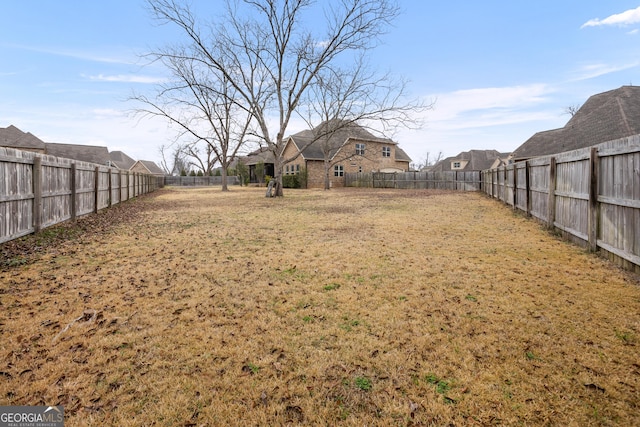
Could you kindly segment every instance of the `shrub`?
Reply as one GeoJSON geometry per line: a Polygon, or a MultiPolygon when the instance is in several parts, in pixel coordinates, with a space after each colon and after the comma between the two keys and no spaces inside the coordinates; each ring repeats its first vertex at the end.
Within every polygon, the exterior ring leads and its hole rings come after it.
{"type": "Polygon", "coordinates": [[[297,175],[284,175],[283,178],[283,187],[286,188],[300,188],[300,183],[299,176],[297,175]]]}

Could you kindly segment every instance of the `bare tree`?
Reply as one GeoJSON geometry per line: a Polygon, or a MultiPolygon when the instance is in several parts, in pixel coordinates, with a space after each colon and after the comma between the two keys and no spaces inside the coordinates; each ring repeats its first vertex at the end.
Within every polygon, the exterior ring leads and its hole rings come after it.
{"type": "Polygon", "coordinates": [[[161,162],[161,166],[166,174],[171,175],[179,175],[182,171],[186,171],[188,167],[188,163],[182,147],[180,144],[174,143],[169,146],[165,145],[160,145],[159,151],[162,159],[161,162]],[[170,147],[171,151],[169,153],[170,147]]]}
{"type": "Polygon", "coordinates": [[[581,105],[580,104],[576,104],[572,105],[566,106],[563,112],[564,114],[568,114],[572,117],[578,112],[581,107],[581,105]]]}
{"type": "Polygon", "coordinates": [[[194,166],[197,170],[201,171],[204,176],[209,176],[212,174],[214,167],[218,160],[217,156],[212,148],[212,144],[208,141],[197,141],[183,145],[183,152],[189,160],[189,165],[194,166]]]}
{"type": "MultiPolygon", "coordinates": [[[[163,117],[179,128],[176,140],[187,140],[182,146],[182,152],[192,159],[192,164],[202,171],[204,175],[210,175],[215,164],[220,163],[222,170],[222,191],[228,191],[227,170],[243,145],[253,117],[249,108],[239,106],[235,87],[230,81],[227,74],[209,65],[198,44],[193,42],[184,46],[172,47],[147,55],[154,61],[160,61],[170,72],[173,79],[167,83],[159,84],[154,98],[141,94],[134,94],[131,99],[144,105],[136,111],[143,115],[163,117]]],[[[167,1],[175,7],[175,3],[167,1]]]]}
{"type": "Polygon", "coordinates": [[[411,165],[411,168],[418,171],[435,165],[443,159],[443,154],[441,150],[434,156],[431,155],[431,152],[427,152],[425,158],[418,162],[411,165]]]}
{"type": "Polygon", "coordinates": [[[313,144],[318,145],[322,151],[324,159],[324,185],[326,191],[330,188],[330,173],[333,166],[357,156],[367,157],[367,153],[345,150],[340,150],[350,137],[357,137],[363,129],[372,133],[382,142],[389,142],[387,136],[399,127],[412,128],[419,128],[422,122],[416,118],[416,113],[433,107],[418,100],[406,100],[406,82],[394,78],[389,74],[379,75],[371,70],[361,56],[350,69],[330,68],[320,73],[307,92],[305,99],[307,114],[303,118],[313,131],[313,137],[300,146],[297,155],[283,160],[285,164],[294,160],[307,147],[313,144]]]}
{"type": "Polygon", "coordinates": [[[399,9],[394,0],[343,0],[324,3],[324,11],[318,9],[321,3],[310,0],[227,0],[225,19],[203,31],[197,26],[195,17],[189,7],[174,0],[147,0],[155,18],[178,26],[190,40],[193,52],[158,52],[159,57],[169,56],[175,62],[196,60],[213,73],[220,73],[235,91],[234,104],[253,116],[257,125],[258,135],[275,157],[274,168],[276,184],[275,195],[282,196],[282,171],[285,160],[282,156],[287,128],[305,94],[321,73],[334,67],[339,59],[351,53],[362,52],[375,46],[393,19],[398,15],[399,9]],[[312,17],[325,16],[325,23],[311,26],[307,22],[312,17]]]}

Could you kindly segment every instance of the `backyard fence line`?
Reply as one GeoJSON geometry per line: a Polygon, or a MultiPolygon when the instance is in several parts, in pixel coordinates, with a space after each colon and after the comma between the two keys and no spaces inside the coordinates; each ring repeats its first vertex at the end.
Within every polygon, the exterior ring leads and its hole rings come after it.
{"type": "Polygon", "coordinates": [[[95,212],[157,189],[163,186],[163,177],[131,172],[99,165],[30,152],[0,147],[0,243],[26,235],[67,220],[74,220],[80,216],[95,212]]]}
{"type": "MultiPolygon", "coordinates": [[[[169,186],[207,186],[222,185],[222,176],[164,176],[164,185],[169,186]]],[[[240,185],[240,179],[236,176],[228,176],[228,185],[240,185]]]]}
{"type": "Polygon", "coordinates": [[[640,273],[640,134],[604,143],[592,147],[516,163],[482,172],[483,192],[547,224],[548,228],[559,231],[564,237],[594,252],[599,251],[622,267],[640,273]]]}
{"type": "Polygon", "coordinates": [[[386,188],[409,189],[433,189],[467,191],[480,191],[482,184],[482,176],[481,171],[445,171],[441,172],[409,172],[387,173],[380,172],[368,173],[345,173],[345,187],[351,187],[386,188]]]}

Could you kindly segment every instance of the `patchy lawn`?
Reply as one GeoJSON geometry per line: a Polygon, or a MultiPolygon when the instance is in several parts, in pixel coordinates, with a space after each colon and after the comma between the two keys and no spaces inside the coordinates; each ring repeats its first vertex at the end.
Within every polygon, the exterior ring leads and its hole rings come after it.
{"type": "Polygon", "coordinates": [[[636,277],[546,233],[538,224],[479,194],[360,190],[288,191],[282,199],[264,199],[264,189],[234,189],[227,193],[211,189],[167,189],[96,215],[0,247],[0,405],[65,405],[66,426],[231,425],[640,425],[640,287],[636,277]]]}

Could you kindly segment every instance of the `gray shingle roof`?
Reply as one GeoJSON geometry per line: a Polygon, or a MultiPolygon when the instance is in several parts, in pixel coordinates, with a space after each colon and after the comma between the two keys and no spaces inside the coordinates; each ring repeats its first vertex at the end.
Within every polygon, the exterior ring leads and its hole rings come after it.
{"type": "Polygon", "coordinates": [[[45,143],[46,150],[46,154],[58,157],[71,159],[101,165],[110,165],[110,158],[109,153],[106,147],[72,144],[50,143],[45,143]]]}
{"type": "MultiPolygon", "coordinates": [[[[396,145],[392,140],[385,138],[377,137],[363,127],[355,123],[346,123],[338,122],[334,127],[331,123],[323,122],[312,130],[305,130],[290,136],[298,149],[302,149],[302,156],[307,160],[324,160],[323,146],[329,147],[329,157],[332,158],[338,151],[342,147],[346,144],[349,139],[353,140],[372,141],[396,145]],[[328,138],[320,136],[324,133],[328,134],[328,138]],[[338,129],[331,132],[331,128],[338,129]]],[[[404,151],[400,150],[407,159],[408,157],[404,151]]],[[[398,158],[396,153],[396,160],[405,160],[398,158]]]]}
{"type": "Polygon", "coordinates": [[[11,125],[6,128],[0,128],[0,146],[21,149],[30,149],[45,150],[45,143],[41,140],[29,132],[25,133],[13,125],[11,125]]]}
{"type": "Polygon", "coordinates": [[[128,170],[135,164],[135,160],[130,157],[121,151],[113,151],[108,154],[113,165],[120,169],[124,170],[128,170]]]}
{"type": "Polygon", "coordinates": [[[397,161],[404,161],[411,162],[412,160],[406,152],[398,146],[396,146],[395,153],[395,157],[397,161]]]}
{"type": "Polygon", "coordinates": [[[506,159],[509,155],[509,153],[501,153],[496,150],[469,150],[471,151],[462,152],[455,156],[449,157],[444,159],[430,169],[432,171],[438,172],[447,171],[451,171],[451,163],[457,161],[468,161],[466,167],[459,170],[466,171],[487,170],[494,164],[497,159],[506,159]]]}
{"type": "Polygon", "coordinates": [[[250,153],[240,160],[247,166],[251,165],[255,165],[259,163],[269,163],[273,164],[275,162],[275,158],[272,152],[267,148],[261,148],[250,153]]]}
{"type": "Polygon", "coordinates": [[[591,96],[563,128],[536,133],[513,152],[514,160],[523,160],[529,158],[553,154],[593,146],[603,142],[640,134],[640,86],[623,86],[620,88],[591,96]]]}
{"type": "Polygon", "coordinates": [[[156,175],[164,175],[165,173],[155,162],[151,161],[144,160],[140,160],[139,163],[141,163],[151,174],[156,175]]]}

